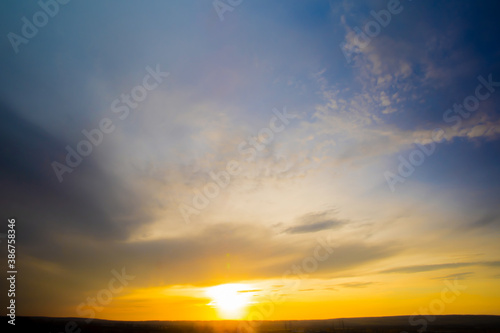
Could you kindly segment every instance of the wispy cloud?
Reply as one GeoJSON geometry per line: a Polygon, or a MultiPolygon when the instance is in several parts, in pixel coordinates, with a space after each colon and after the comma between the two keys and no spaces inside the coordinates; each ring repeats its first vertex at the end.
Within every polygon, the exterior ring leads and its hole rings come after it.
{"type": "Polygon", "coordinates": [[[294,226],[289,228],[284,231],[286,233],[295,234],[306,233],[310,233],[324,230],[333,228],[342,225],[342,222],[333,220],[328,220],[330,221],[325,221],[313,223],[294,226]]]}
{"type": "Polygon", "coordinates": [[[452,274],[449,275],[437,277],[432,278],[432,279],[441,280],[452,280],[456,279],[460,280],[464,280],[470,277],[475,273],[472,272],[464,272],[460,273],[452,274]]]}
{"type": "Polygon", "coordinates": [[[334,287],[337,286],[341,288],[365,288],[371,285],[375,284],[375,282],[351,282],[347,283],[344,283],[335,285],[334,287]]]}
{"type": "Polygon", "coordinates": [[[298,220],[299,222],[294,225],[289,227],[283,231],[284,233],[295,234],[310,233],[336,228],[343,226],[347,222],[342,221],[335,217],[337,210],[333,209],[329,209],[324,211],[318,212],[314,212],[301,216],[298,220]]]}
{"type": "Polygon", "coordinates": [[[418,265],[412,266],[398,267],[381,271],[380,273],[404,273],[408,274],[446,269],[462,268],[464,267],[477,266],[496,267],[500,266],[500,261],[486,261],[484,262],[475,262],[453,263],[449,263],[426,265],[418,265]]]}

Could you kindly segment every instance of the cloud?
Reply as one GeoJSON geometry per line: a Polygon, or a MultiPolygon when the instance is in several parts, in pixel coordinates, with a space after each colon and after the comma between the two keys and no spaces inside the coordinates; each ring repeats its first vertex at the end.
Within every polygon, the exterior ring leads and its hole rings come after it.
{"type": "Polygon", "coordinates": [[[489,226],[500,221],[498,215],[494,215],[493,214],[489,215],[486,215],[476,220],[469,225],[470,228],[480,228],[489,226]]]}
{"type": "Polygon", "coordinates": [[[369,286],[375,284],[374,282],[348,282],[350,283],[346,283],[334,285],[342,288],[364,288],[369,286]]]}
{"type": "MultiPolygon", "coordinates": [[[[443,144],[452,144],[463,139],[478,143],[500,139],[500,119],[491,113],[493,106],[487,103],[482,107],[481,111],[467,119],[462,119],[458,127],[443,121],[443,115],[447,108],[451,108],[453,104],[446,105],[439,113],[440,117],[431,121],[424,119],[414,119],[410,128],[401,126],[397,123],[381,117],[379,113],[377,103],[372,96],[372,92],[361,87],[359,92],[345,92],[323,83],[324,101],[316,106],[316,111],[312,118],[318,120],[305,125],[310,131],[323,138],[324,142],[333,142],[334,144],[317,145],[315,150],[310,150],[311,159],[319,159],[324,163],[329,162],[337,166],[368,164],[375,162],[381,158],[386,158],[403,151],[415,148],[417,143],[423,145],[434,143],[436,129],[444,130],[443,144]]],[[[411,119],[415,117],[409,114],[407,118],[411,119]]],[[[465,92],[460,102],[466,97],[465,92]]]]}
{"type": "Polygon", "coordinates": [[[335,209],[330,209],[322,212],[311,213],[304,215],[299,218],[299,223],[284,230],[284,233],[294,234],[311,233],[334,228],[339,227],[346,223],[337,219],[333,216],[337,213],[335,209]]]}
{"type": "Polygon", "coordinates": [[[448,280],[453,279],[464,280],[470,277],[475,273],[471,272],[462,272],[464,273],[460,273],[452,274],[444,276],[432,278],[432,279],[441,280],[448,280]]]}
{"type": "Polygon", "coordinates": [[[477,266],[496,267],[500,266],[500,261],[486,261],[482,262],[475,262],[453,263],[436,264],[428,265],[421,265],[398,267],[381,271],[380,273],[398,273],[409,274],[423,272],[445,269],[464,268],[462,267],[477,266]]]}
{"type": "MultiPolygon", "coordinates": [[[[481,102],[481,110],[469,119],[464,119],[456,129],[443,121],[443,113],[457,101],[461,103],[465,97],[473,93],[470,87],[482,73],[481,65],[485,66],[472,48],[464,48],[462,44],[467,31],[454,20],[448,19],[441,22],[421,20],[427,10],[436,10],[424,6],[407,6],[399,15],[408,26],[418,25],[419,29],[405,29],[404,34],[393,33],[393,28],[403,22],[394,20],[366,45],[353,29],[355,20],[359,28],[363,26],[359,20],[363,16],[346,11],[340,22],[345,31],[343,48],[352,53],[350,66],[354,72],[353,81],[349,89],[342,89],[340,85],[329,87],[327,73],[318,75],[325,102],[317,106],[315,115],[321,122],[315,126],[317,130],[338,137],[343,136],[344,145],[337,145],[335,157],[337,163],[364,162],[406,150],[416,143],[431,143],[433,128],[442,128],[446,131],[445,140],[450,143],[462,138],[472,141],[499,139],[500,123],[491,101],[481,102]],[[442,111],[436,112],[437,105],[442,105],[442,111]]],[[[451,10],[446,3],[441,10],[451,10]]]]}
{"type": "MultiPolygon", "coordinates": [[[[131,214],[133,210],[139,210],[140,201],[125,199],[117,194],[127,187],[112,174],[105,171],[97,160],[97,154],[88,156],[84,162],[70,174],[66,181],[59,184],[50,163],[55,160],[64,161],[67,152],[64,148],[66,144],[38,126],[19,116],[17,112],[5,106],[1,106],[4,118],[0,125],[0,138],[4,143],[0,160],[1,181],[12,185],[14,190],[2,194],[2,209],[18,212],[16,218],[25,221],[18,225],[19,232],[25,235],[27,249],[39,246],[50,238],[54,230],[61,233],[77,232],[84,235],[92,235],[98,239],[109,238],[117,239],[126,237],[135,222],[131,221],[114,222],[111,211],[131,214]],[[91,185],[100,184],[95,187],[91,185]]],[[[139,222],[144,222],[148,219],[144,216],[139,222]]],[[[131,196],[127,199],[135,199],[131,196]]]]}
{"type": "MultiPolygon", "coordinates": [[[[20,258],[25,264],[23,282],[27,290],[39,290],[38,297],[45,297],[49,295],[63,306],[75,306],[89,292],[103,288],[109,279],[111,269],[120,270],[123,266],[128,274],[137,277],[131,282],[130,289],[177,285],[207,286],[246,280],[279,279],[295,265],[300,265],[305,257],[314,255],[314,250],[319,243],[313,242],[295,242],[283,237],[276,237],[272,230],[262,226],[230,223],[203,226],[194,232],[174,237],[140,241],[112,241],[90,237],[84,235],[55,233],[51,238],[51,247],[35,247],[33,243],[24,251],[31,254],[29,258],[20,258]],[[227,265],[227,253],[231,254],[231,265],[229,269],[227,265]],[[73,293],[70,299],[66,296],[72,289],[73,293]]],[[[349,270],[393,256],[398,252],[394,246],[350,242],[346,244],[339,244],[328,259],[319,263],[318,268],[310,277],[328,278],[345,274],[349,270]]]]}
{"type": "Polygon", "coordinates": [[[309,233],[315,232],[323,230],[328,229],[342,225],[342,222],[334,220],[327,220],[329,221],[325,221],[308,224],[300,225],[288,228],[283,232],[292,234],[309,233]]]}

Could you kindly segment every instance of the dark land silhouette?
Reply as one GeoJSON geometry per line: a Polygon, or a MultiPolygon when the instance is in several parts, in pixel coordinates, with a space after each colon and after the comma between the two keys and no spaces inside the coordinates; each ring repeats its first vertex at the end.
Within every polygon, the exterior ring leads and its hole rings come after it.
{"type": "MultiPolygon", "coordinates": [[[[9,331],[65,333],[105,332],[120,333],[170,332],[175,333],[252,333],[251,326],[256,332],[263,333],[372,333],[396,333],[409,332],[430,333],[451,333],[455,332],[466,333],[471,332],[500,333],[500,316],[482,315],[444,315],[442,316],[415,317],[403,316],[352,318],[343,318],[323,320],[300,320],[252,322],[223,320],[219,321],[118,321],[95,319],[87,323],[84,318],[23,317],[17,317],[15,326],[9,325],[9,331]]],[[[8,317],[2,317],[3,321],[7,326],[8,317]]]]}

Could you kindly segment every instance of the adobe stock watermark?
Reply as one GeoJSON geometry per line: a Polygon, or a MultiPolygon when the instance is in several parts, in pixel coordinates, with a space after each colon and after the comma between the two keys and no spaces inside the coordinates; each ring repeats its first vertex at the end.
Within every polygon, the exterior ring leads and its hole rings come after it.
{"type": "Polygon", "coordinates": [[[32,14],[31,20],[24,16],[21,18],[22,24],[20,31],[20,35],[13,32],[8,32],[7,37],[13,49],[14,53],[18,53],[20,44],[26,44],[37,35],[40,29],[47,25],[50,19],[55,17],[59,13],[60,5],[67,5],[72,0],[41,0],[36,3],[42,9],[32,14]]]}
{"type": "Polygon", "coordinates": [[[239,333],[254,333],[261,324],[263,320],[269,319],[273,314],[277,305],[281,304],[286,301],[287,297],[283,292],[293,292],[298,290],[302,280],[318,270],[320,263],[325,261],[333,254],[334,250],[337,246],[333,241],[332,233],[326,237],[317,239],[317,244],[311,255],[304,258],[300,264],[294,264],[282,274],[281,283],[285,286],[277,291],[271,291],[266,294],[263,299],[258,302],[251,309],[245,317],[239,324],[237,331],[239,333]],[[293,277],[291,280],[289,277],[293,277]]]}
{"type": "Polygon", "coordinates": [[[395,192],[395,187],[397,183],[404,183],[408,177],[412,175],[418,166],[422,165],[428,157],[430,157],[435,151],[436,147],[436,143],[441,143],[444,139],[445,131],[440,128],[435,128],[431,136],[433,138],[431,143],[426,145],[416,144],[417,148],[413,149],[405,159],[402,154],[398,155],[399,164],[397,168],[397,175],[389,171],[384,171],[384,176],[391,192],[395,192]]]}
{"type": "MultiPolygon", "coordinates": [[[[103,142],[105,134],[110,134],[117,128],[111,118],[102,118],[98,123],[98,128],[94,128],[89,130],[83,129],[81,132],[85,139],[83,139],[76,144],[76,149],[68,145],[64,148],[67,152],[64,164],[54,160],[51,165],[60,184],[63,180],[64,173],[71,173],[82,163],[83,159],[91,154],[94,148],[98,146],[103,142]]],[[[143,78],[142,83],[133,87],[129,93],[123,93],[111,103],[110,108],[112,113],[116,114],[121,121],[125,120],[129,116],[131,109],[137,109],[141,102],[145,100],[150,92],[157,88],[170,73],[160,71],[159,64],[157,64],[155,70],[148,65],[145,69],[147,73],[143,78]]]]}
{"type": "MultiPolygon", "coordinates": [[[[191,215],[199,215],[201,211],[207,208],[212,200],[216,198],[220,194],[221,190],[226,188],[230,183],[233,177],[238,176],[243,170],[239,161],[233,159],[226,162],[226,168],[218,173],[210,171],[209,176],[213,181],[205,184],[201,190],[197,188],[194,189],[194,195],[190,204],[182,203],[178,206],[179,211],[182,216],[185,223],[190,223],[190,219],[191,215]]],[[[276,134],[282,132],[285,128],[295,116],[287,113],[286,107],[281,112],[275,108],[272,111],[274,115],[269,121],[268,126],[259,130],[257,136],[249,137],[248,141],[244,140],[236,147],[241,157],[245,157],[246,162],[253,162],[260,151],[261,151],[274,140],[276,134]]]]}
{"type": "MultiPolygon", "coordinates": [[[[103,310],[105,306],[111,303],[115,295],[123,291],[123,290],[136,276],[128,275],[125,271],[125,267],[123,267],[120,274],[114,269],[110,271],[113,276],[108,282],[107,287],[100,290],[96,293],[95,297],[87,297],[86,301],[79,304],[76,309],[77,315],[82,318],[86,318],[85,321],[88,325],[94,318],[95,320],[96,311],[99,312],[103,310]]],[[[64,333],[80,333],[82,330],[75,321],[68,321],[65,326],[64,333]]]]}
{"type": "Polygon", "coordinates": [[[359,53],[370,44],[370,42],[380,34],[383,28],[385,28],[390,24],[393,15],[399,15],[404,9],[399,0],[389,0],[387,3],[387,9],[382,9],[377,12],[373,10],[369,13],[374,19],[365,23],[362,30],[357,26],[352,29],[355,34],[355,43],[349,42],[351,43],[341,42],[339,45],[342,52],[347,62],[350,63],[355,53],[359,53]]]}
{"type": "Polygon", "coordinates": [[[244,1],[242,0],[214,0],[212,4],[221,22],[224,21],[224,14],[227,12],[231,12],[244,1]]]}
{"type": "MultiPolygon", "coordinates": [[[[448,280],[444,280],[445,287],[442,289],[439,297],[437,297],[430,301],[427,307],[420,307],[418,312],[414,312],[409,318],[409,322],[411,326],[421,326],[418,330],[419,333],[422,333],[426,331],[429,322],[433,322],[436,318],[435,315],[440,315],[444,313],[447,304],[453,303],[462,293],[462,291],[467,289],[467,286],[458,284],[458,278],[454,279],[453,283],[448,280]],[[418,316],[424,317],[425,318],[414,319],[418,316]]],[[[409,332],[403,331],[400,333],[407,333],[409,332]]]]}
{"type": "MultiPolygon", "coordinates": [[[[446,124],[453,124],[450,128],[457,131],[462,124],[462,120],[470,117],[473,113],[479,109],[481,102],[487,100],[496,90],[500,85],[500,81],[493,81],[492,74],[489,74],[487,80],[482,76],[476,77],[479,82],[475,89],[474,93],[464,98],[462,104],[455,103],[452,108],[447,109],[443,114],[443,119],[446,124]]],[[[384,176],[391,192],[394,192],[396,184],[405,182],[407,178],[413,174],[417,167],[423,164],[427,157],[431,156],[435,151],[436,147],[436,143],[440,143],[445,141],[445,130],[436,127],[432,134],[432,142],[427,145],[416,144],[417,148],[413,149],[405,159],[401,154],[398,156],[399,164],[397,168],[397,174],[389,171],[384,171],[384,176]]]]}

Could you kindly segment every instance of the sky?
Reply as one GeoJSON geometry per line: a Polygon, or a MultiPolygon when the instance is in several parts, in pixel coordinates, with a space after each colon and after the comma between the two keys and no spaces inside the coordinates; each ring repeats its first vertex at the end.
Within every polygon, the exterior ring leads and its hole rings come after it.
{"type": "MultiPolygon", "coordinates": [[[[332,1],[322,0],[110,1],[40,1],[3,1],[0,5],[3,38],[0,42],[0,176],[2,223],[0,227],[3,257],[7,258],[7,219],[16,220],[17,315],[97,318],[123,320],[309,319],[422,314],[499,314],[500,292],[500,174],[500,51],[497,1],[332,1]]],[[[4,279],[1,290],[9,289],[4,279]]]]}

